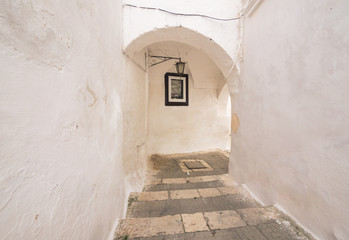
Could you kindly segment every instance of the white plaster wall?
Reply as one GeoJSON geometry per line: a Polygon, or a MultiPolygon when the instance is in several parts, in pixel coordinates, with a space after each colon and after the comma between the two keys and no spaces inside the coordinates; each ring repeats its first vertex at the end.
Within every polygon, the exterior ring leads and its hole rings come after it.
{"type": "Polygon", "coordinates": [[[269,0],[263,2],[252,16],[245,19],[245,30],[244,41],[245,59],[242,66],[240,93],[232,102],[233,112],[237,113],[240,119],[240,128],[236,134],[232,136],[232,146],[230,168],[232,176],[241,183],[245,183],[265,204],[276,204],[290,214],[320,239],[349,239],[349,222],[349,164],[348,160],[349,152],[349,74],[348,70],[349,54],[349,2],[345,0],[307,1],[287,1],[269,0]]]}
{"type": "Polygon", "coordinates": [[[239,0],[200,1],[200,4],[193,0],[169,1],[155,1],[157,0],[146,1],[124,0],[123,45],[126,52],[132,58],[136,57],[133,55],[147,46],[157,42],[166,41],[176,41],[193,46],[206,53],[209,57],[213,59],[226,78],[231,72],[237,55],[240,42],[240,21],[218,21],[202,17],[178,16],[166,13],[156,10],[143,9],[126,6],[128,4],[139,6],[157,8],[179,13],[184,13],[201,14],[219,18],[229,18],[238,17],[240,13],[241,4],[239,0]]]}
{"type": "Polygon", "coordinates": [[[183,61],[187,62],[185,72],[189,74],[189,106],[165,106],[164,76],[166,72],[176,72],[173,61],[166,62],[149,68],[149,101],[148,124],[148,132],[147,145],[149,154],[158,153],[171,153],[188,152],[211,149],[226,149],[229,141],[229,128],[230,122],[228,114],[219,114],[217,91],[222,81],[226,81],[219,69],[211,59],[201,51],[187,45],[173,42],[164,42],[149,46],[148,48],[152,54],[157,55],[161,54],[167,56],[180,56],[183,61]]]}
{"type": "MultiPolygon", "coordinates": [[[[121,2],[108,0],[101,2],[92,0],[84,1],[28,1],[4,0],[0,4],[0,142],[0,239],[107,239],[113,230],[116,219],[123,215],[126,182],[133,182],[130,178],[124,181],[123,164],[123,156],[128,157],[127,146],[134,150],[129,138],[135,139],[134,135],[123,136],[123,125],[130,129],[134,123],[129,123],[125,114],[129,114],[130,104],[136,104],[138,100],[122,92],[123,81],[132,81],[128,84],[137,84],[138,71],[134,75],[123,74],[125,70],[135,71],[132,63],[124,62],[121,52],[121,2]],[[123,145],[123,139],[128,143],[123,145]]],[[[136,158],[130,157],[126,169],[127,177],[138,166],[130,166],[136,158]]],[[[143,141],[136,141],[137,145],[143,141]]]]}
{"type": "Polygon", "coordinates": [[[146,141],[147,116],[148,106],[147,96],[148,92],[148,83],[145,70],[144,70],[130,59],[128,57],[124,57],[124,71],[125,78],[120,82],[121,92],[121,96],[123,116],[123,129],[124,133],[122,142],[123,146],[123,163],[127,195],[127,198],[130,192],[142,191],[143,183],[145,176],[147,154],[145,145],[146,141]]]}

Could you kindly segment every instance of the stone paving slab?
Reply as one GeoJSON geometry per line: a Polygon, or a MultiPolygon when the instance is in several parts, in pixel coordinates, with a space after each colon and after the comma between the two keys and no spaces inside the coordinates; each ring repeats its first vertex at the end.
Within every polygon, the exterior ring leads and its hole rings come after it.
{"type": "MultiPolygon", "coordinates": [[[[158,201],[172,199],[187,199],[203,197],[215,197],[223,195],[227,195],[228,194],[223,194],[216,188],[203,188],[199,189],[191,189],[179,190],[163,191],[145,192],[137,193],[133,192],[131,193],[129,198],[131,199],[132,198],[134,202],[135,201],[158,201]]],[[[248,217],[249,215],[245,216],[248,217]]]]}
{"type": "Polygon", "coordinates": [[[162,184],[146,186],[144,187],[143,191],[161,191],[176,190],[193,189],[208,188],[212,188],[223,187],[224,185],[225,184],[220,181],[213,181],[209,182],[199,182],[195,183],[175,184],[162,184]]]}
{"type": "Polygon", "coordinates": [[[223,178],[223,175],[213,175],[211,176],[206,176],[194,177],[190,177],[186,178],[187,182],[193,183],[202,182],[218,181],[222,179],[220,178],[223,178]]]}
{"type": "Polygon", "coordinates": [[[192,214],[184,214],[180,215],[182,216],[185,232],[190,232],[205,231],[209,230],[205,219],[203,213],[196,213],[192,214]]]}
{"type": "Polygon", "coordinates": [[[215,188],[204,188],[202,189],[197,189],[197,190],[199,193],[201,197],[212,197],[221,196],[222,194],[215,188]]]}
{"type": "Polygon", "coordinates": [[[221,192],[222,195],[235,194],[241,193],[241,191],[239,187],[217,187],[218,191],[221,192]]]}
{"type": "Polygon", "coordinates": [[[133,240],[213,240],[268,240],[264,236],[256,227],[252,226],[248,226],[244,227],[231,229],[217,230],[213,232],[207,231],[198,232],[192,233],[188,233],[178,234],[163,236],[140,238],[136,238],[133,240]]]}
{"type": "Polygon", "coordinates": [[[128,238],[143,237],[147,237],[161,235],[159,234],[165,235],[183,233],[183,227],[181,217],[179,214],[174,216],[167,216],[156,218],[131,218],[122,220],[119,224],[116,233],[116,238],[122,238],[127,236],[128,238]]]}
{"type": "Polygon", "coordinates": [[[255,201],[247,201],[243,196],[237,195],[228,195],[215,197],[203,198],[189,199],[169,200],[150,202],[133,202],[129,208],[127,214],[128,217],[136,218],[155,217],[159,217],[169,215],[184,214],[188,214],[200,212],[209,212],[218,211],[239,209],[257,207],[261,206],[255,201]]]}
{"type": "Polygon", "coordinates": [[[248,226],[229,229],[218,230],[212,231],[206,231],[187,233],[182,233],[163,236],[150,237],[132,238],[127,238],[134,240],[209,240],[213,239],[218,240],[290,240],[309,239],[301,237],[293,236],[289,234],[287,229],[283,229],[279,224],[275,223],[270,223],[266,224],[257,226],[248,226]],[[263,233],[258,229],[259,228],[263,229],[263,233]]]}
{"type": "Polygon", "coordinates": [[[164,178],[163,180],[162,178],[162,183],[165,184],[180,184],[187,183],[186,179],[184,178],[164,178]]]}
{"type": "Polygon", "coordinates": [[[243,227],[234,229],[237,234],[240,237],[237,239],[246,240],[267,240],[267,238],[254,226],[245,226],[247,227],[243,227]]]}
{"type": "Polygon", "coordinates": [[[194,189],[189,189],[185,190],[176,190],[170,191],[170,198],[173,199],[186,199],[195,198],[199,198],[200,196],[198,192],[198,190],[194,189]]]}
{"type": "Polygon", "coordinates": [[[208,224],[211,230],[224,229],[234,228],[237,227],[246,226],[246,223],[242,220],[240,216],[236,211],[232,210],[225,210],[227,211],[209,212],[205,212],[204,214],[207,219],[208,224]]]}
{"type": "Polygon", "coordinates": [[[274,221],[280,218],[280,213],[275,207],[271,206],[271,207],[250,208],[244,209],[238,209],[237,212],[241,215],[243,220],[249,225],[255,225],[269,222],[274,221]]]}
{"type": "Polygon", "coordinates": [[[270,222],[272,223],[269,223],[257,225],[257,227],[268,240],[293,240],[298,238],[293,237],[287,230],[282,227],[282,225],[275,222],[270,222]]]}
{"type": "Polygon", "coordinates": [[[167,200],[168,198],[168,191],[159,191],[157,192],[143,192],[138,195],[137,200],[140,201],[154,201],[167,200]]]}

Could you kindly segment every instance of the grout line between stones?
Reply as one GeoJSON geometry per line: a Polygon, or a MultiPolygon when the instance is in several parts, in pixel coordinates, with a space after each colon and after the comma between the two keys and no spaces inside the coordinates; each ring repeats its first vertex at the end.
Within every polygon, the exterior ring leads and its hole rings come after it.
{"type": "Polygon", "coordinates": [[[202,197],[198,189],[196,189],[200,197],[202,198],[202,197]]]}
{"type": "Polygon", "coordinates": [[[205,212],[202,212],[205,222],[206,220],[206,225],[211,233],[212,233],[213,237],[215,235],[216,231],[211,229],[211,227],[209,225],[209,219],[205,216],[205,212]]]}
{"type": "Polygon", "coordinates": [[[181,220],[183,231],[185,233],[186,233],[185,229],[184,222],[182,215],[183,214],[180,214],[181,220]]]}

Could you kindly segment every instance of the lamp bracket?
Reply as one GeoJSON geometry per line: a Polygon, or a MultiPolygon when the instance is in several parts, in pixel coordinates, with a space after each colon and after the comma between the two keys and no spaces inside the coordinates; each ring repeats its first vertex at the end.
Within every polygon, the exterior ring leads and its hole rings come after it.
{"type": "Polygon", "coordinates": [[[149,65],[149,67],[151,67],[161,63],[165,62],[169,60],[174,59],[181,61],[181,58],[174,57],[162,56],[158,56],[148,55],[149,58],[154,58],[162,60],[158,62],[155,62],[149,65]]]}

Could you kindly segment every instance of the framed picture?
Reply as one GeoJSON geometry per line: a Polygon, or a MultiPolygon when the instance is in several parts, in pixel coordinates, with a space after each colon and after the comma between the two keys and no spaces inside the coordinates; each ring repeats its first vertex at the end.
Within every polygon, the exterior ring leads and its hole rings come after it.
{"type": "Polygon", "coordinates": [[[179,75],[176,73],[166,73],[165,76],[165,106],[188,106],[189,103],[188,74],[179,75]]]}

